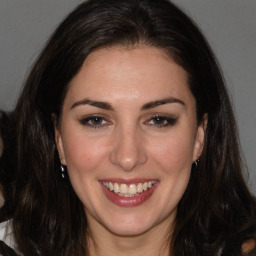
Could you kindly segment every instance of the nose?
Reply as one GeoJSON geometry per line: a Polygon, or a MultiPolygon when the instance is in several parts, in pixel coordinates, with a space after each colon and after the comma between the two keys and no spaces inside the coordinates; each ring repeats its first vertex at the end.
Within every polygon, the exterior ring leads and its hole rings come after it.
{"type": "Polygon", "coordinates": [[[142,137],[136,129],[136,128],[132,129],[124,129],[121,131],[117,132],[117,134],[114,140],[114,142],[112,150],[110,154],[110,160],[113,164],[118,166],[122,168],[124,171],[129,172],[135,169],[136,167],[146,163],[147,159],[147,156],[144,143],[143,142],[142,137]]]}

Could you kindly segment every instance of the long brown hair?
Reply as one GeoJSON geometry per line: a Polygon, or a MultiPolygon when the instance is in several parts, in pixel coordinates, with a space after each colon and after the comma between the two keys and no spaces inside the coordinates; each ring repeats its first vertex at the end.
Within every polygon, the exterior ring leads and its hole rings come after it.
{"type": "Polygon", "coordinates": [[[0,193],[2,193],[4,200],[4,204],[0,211],[0,222],[5,220],[11,218],[12,214],[13,204],[12,198],[13,188],[13,183],[14,183],[17,170],[17,160],[16,143],[15,128],[12,124],[12,116],[13,116],[12,112],[5,112],[0,109],[0,136],[2,140],[3,144],[2,154],[0,156],[0,193]]]}
{"type": "Polygon", "coordinates": [[[247,188],[243,178],[243,169],[239,149],[238,137],[232,109],[222,75],[210,47],[197,27],[181,10],[167,0],[89,0],[79,6],[61,23],[48,42],[33,67],[18,101],[15,112],[15,120],[17,124],[18,152],[18,172],[15,186],[13,220],[14,234],[21,252],[26,256],[45,255],[86,255],[87,250],[85,240],[87,233],[87,224],[83,207],[76,195],[68,179],[61,181],[60,166],[55,144],[52,114],[60,115],[63,101],[71,79],[76,75],[87,56],[92,52],[102,47],[117,45],[132,46],[141,44],[160,48],[168,54],[173,60],[187,71],[189,78],[189,87],[196,100],[197,108],[197,117],[199,124],[205,112],[208,114],[208,123],[203,153],[197,168],[193,167],[187,190],[179,203],[174,232],[170,241],[173,255],[240,255],[241,246],[244,241],[250,238],[256,238],[256,205],[255,200],[247,188]]]}

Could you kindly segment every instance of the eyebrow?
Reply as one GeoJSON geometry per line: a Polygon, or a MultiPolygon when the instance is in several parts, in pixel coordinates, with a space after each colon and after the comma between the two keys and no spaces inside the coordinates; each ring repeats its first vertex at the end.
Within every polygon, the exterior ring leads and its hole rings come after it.
{"type": "Polygon", "coordinates": [[[172,97],[167,98],[163,99],[150,102],[143,105],[141,109],[144,110],[145,110],[157,107],[157,106],[164,105],[170,103],[178,103],[182,105],[185,105],[185,103],[179,99],[172,97]]]}
{"type": "MultiPolygon", "coordinates": [[[[112,111],[114,110],[113,106],[109,103],[105,102],[92,100],[88,99],[83,99],[73,104],[70,109],[72,109],[78,106],[83,105],[88,105],[92,106],[106,110],[110,110],[112,111]]],[[[179,99],[172,97],[168,97],[170,98],[167,98],[150,102],[145,104],[141,107],[141,110],[146,110],[157,107],[158,106],[173,103],[178,103],[182,105],[185,105],[185,103],[179,99]]]]}
{"type": "Polygon", "coordinates": [[[114,110],[111,104],[110,104],[106,102],[96,101],[88,99],[84,99],[74,103],[71,107],[71,109],[72,109],[78,106],[83,105],[88,105],[103,109],[108,110],[114,110]]]}

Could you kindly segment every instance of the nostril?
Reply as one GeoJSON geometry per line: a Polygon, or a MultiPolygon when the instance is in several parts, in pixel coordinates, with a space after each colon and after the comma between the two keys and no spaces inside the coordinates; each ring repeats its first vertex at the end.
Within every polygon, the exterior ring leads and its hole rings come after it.
{"type": "Polygon", "coordinates": [[[129,151],[122,149],[117,149],[111,152],[110,156],[110,160],[112,163],[113,164],[117,165],[123,169],[125,171],[131,171],[137,167],[137,166],[142,164],[146,162],[147,161],[147,157],[146,152],[145,152],[141,149],[135,148],[129,151]]]}
{"type": "Polygon", "coordinates": [[[130,126],[128,130],[128,126],[127,124],[124,128],[119,130],[117,136],[114,141],[115,141],[115,143],[110,154],[110,160],[113,164],[117,165],[125,171],[130,171],[134,170],[137,166],[142,164],[146,162],[147,160],[147,156],[146,151],[144,147],[144,143],[142,143],[141,138],[138,133],[138,130],[135,125],[133,130],[130,126]]]}

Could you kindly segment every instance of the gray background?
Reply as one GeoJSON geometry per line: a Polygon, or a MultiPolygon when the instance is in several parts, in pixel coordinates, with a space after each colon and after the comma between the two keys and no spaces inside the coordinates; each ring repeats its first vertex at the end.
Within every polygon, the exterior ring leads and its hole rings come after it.
{"type": "MultiPolygon", "coordinates": [[[[199,25],[209,41],[222,67],[234,107],[239,127],[242,148],[247,162],[250,176],[248,182],[249,186],[256,196],[256,88],[255,84],[256,78],[256,0],[174,0],[174,2],[184,9],[199,25]]],[[[11,110],[14,105],[28,71],[48,37],[57,25],[75,6],[84,1],[78,0],[0,0],[0,109],[11,110]]]]}

